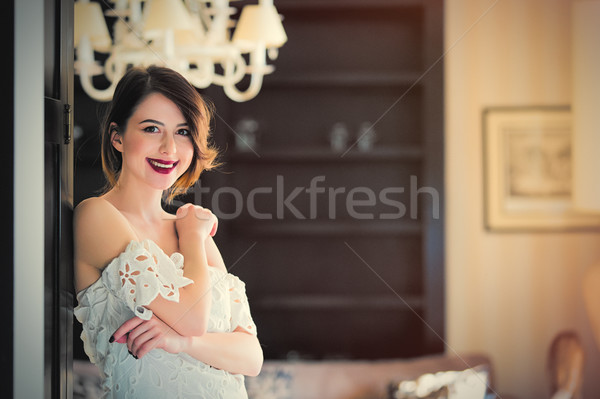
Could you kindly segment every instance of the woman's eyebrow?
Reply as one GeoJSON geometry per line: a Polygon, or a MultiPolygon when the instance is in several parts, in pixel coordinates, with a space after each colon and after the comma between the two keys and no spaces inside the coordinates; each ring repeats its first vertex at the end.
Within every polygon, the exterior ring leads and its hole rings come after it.
{"type": "MultiPolygon", "coordinates": [[[[146,119],[138,123],[140,124],[147,123],[153,123],[161,126],[165,126],[164,123],[161,122],[156,120],[150,119],[146,119]]],[[[184,123],[179,123],[179,124],[175,126],[179,127],[188,126],[188,123],[186,122],[182,122],[184,123]]]]}
{"type": "Polygon", "coordinates": [[[138,123],[140,124],[147,123],[151,123],[156,124],[162,126],[164,126],[164,123],[161,122],[156,120],[150,119],[146,119],[138,123]]]}

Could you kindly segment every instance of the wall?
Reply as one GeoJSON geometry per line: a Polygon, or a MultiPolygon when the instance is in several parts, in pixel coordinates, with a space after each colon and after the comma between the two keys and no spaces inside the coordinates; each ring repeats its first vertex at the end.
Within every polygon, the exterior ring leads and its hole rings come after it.
{"type": "Polygon", "coordinates": [[[597,397],[600,387],[597,376],[600,369],[600,354],[593,340],[580,292],[582,276],[586,268],[600,260],[600,235],[596,233],[493,233],[484,230],[481,114],[484,107],[502,105],[562,105],[570,103],[571,88],[570,67],[570,0],[503,0],[499,1],[465,0],[447,0],[445,7],[445,36],[447,54],[445,60],[447,231],[447,342],[451,352],[485,351],[491,356],[496,368],[496,382],[499,393],[515,395],[522,399],[548,397],[548,379],[545,366],[548,347],[555,334],[564,329],[576,329],[586,346],[586,372],[584,386],[584,398],[597,397]]]}

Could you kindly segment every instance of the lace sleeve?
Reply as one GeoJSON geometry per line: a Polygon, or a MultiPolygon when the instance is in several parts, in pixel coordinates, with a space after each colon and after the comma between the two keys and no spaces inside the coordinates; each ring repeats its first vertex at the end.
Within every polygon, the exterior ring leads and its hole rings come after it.
{"type": "Polygon", "coordinates": [[[231,316],[231,326],[233,330],[238,327],[242,328],[253,335],[257,335],[257,328],[251,316],[249,304],[247,297],[244,283],[236,276],[231,275],[230,284],[231,316]]]}
{"type": "Polygon", "coordinates": [[[111,287],[117,296],[124,300],[129,308],[141,319],[148,320],[152,317],[152,311],[146,308],[159,294],[165,299],[175,302],[179,302],[179,289],[193,282],[192,280],[183,276],[183,255],[175,253],[169,257],[153,242],[149,240],[140,242],[132,241],[124,252],[110,263],[117,269],[111,273],[112,281],[111,287]]]}

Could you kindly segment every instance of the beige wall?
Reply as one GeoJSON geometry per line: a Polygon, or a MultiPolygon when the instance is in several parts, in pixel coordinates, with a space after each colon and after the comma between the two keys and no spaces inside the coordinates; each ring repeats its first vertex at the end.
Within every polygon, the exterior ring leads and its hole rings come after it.
{"type": "Polygon", "coordinates": [[[586,268],[600,260],[600,233],[491,233],[484,230],[481,114],[484,107],[503,105],[570,105],[571,88],[570,65],[570,0],[446,0],[445,35],[447,55],[445,59],[447,233],[447,341],[450,348],[459,352],[482,351],[491,355],[496,371],[496,385],[500,393],[517,395],[521,399],[548,398],[548,380],[545,367],[548,347],[554,335],[564,329],[575,329],[583,339],[587,358],[584,398],[596,398],[600,389],[600,353],[594,343],[581,296],[581,279],[586,268]]]}

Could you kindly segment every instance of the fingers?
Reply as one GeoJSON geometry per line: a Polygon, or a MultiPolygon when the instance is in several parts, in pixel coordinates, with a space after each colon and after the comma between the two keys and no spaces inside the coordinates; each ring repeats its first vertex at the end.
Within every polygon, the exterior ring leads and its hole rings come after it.
{"type": "Polygon", "coordinates": [[[208,219],[212,216],[214,216],[212,212],[207,208],[197,205],[191,203],[187,203],[178,208],[175,214],[178,220],[185,217],[190,213],[190,209],[194,210],[191,214],[195,215],[198,218],[204,220],[208,219]]]}
{"type": "Polygon", "coordinates": [[[196,205],[192,203],[186,203],[177,209],[176,214],[177,219],[183,218],[188,215],[190,209],[194,210],[204,210],[206,209],[200,206],[196,205]]]}
{"type": "Polygon", "coordinates": [[[176,217],[177,223],[181,223],[182,219],[190,218],[193,216],[200,220],[206,221],[208,224],[206,230],[211,237],[215,237],[218,227],[218,220],[216,216],[208,209],[191,203],[187,203],[179,208],[176,212],[176,217]]]}
{"type": "Polygon", "coordinates": [[[151,319],[146,321],[143,321],[133,328],[127,335],[122,338],[124,343],[126,344],[131,355],[137,359],[142,357],[151,350],[157,348],[162,348],[161,343],[165,336],[169,331],[170,327],[153,315],[151,319]]]}
{"type": "Polygon", "coordinates": [[[197,217],[203,220],[207,220],[209,223],[211,228],[209,233],[211,237],[214,237],[217,231],[218,227],[218,220],[216,216],[209,210],[204,208],[195,209],[197,217]]]}
{"type": "Polygon", "coordinates": [[[144,321],[137,317],[133,317],[121,325],[113,334],[109,340],[110,343],[115,341],[121,343],[125,343],[126,338],[126,334],[128,333],[144,321]]]}
{"type": "Polygon", "coordinates": [[[194,207],[195,206],[191,203],[186,203],[177,209],[176,214],[177,218],[182,218],[186,216],[188,212],[190,207],[194,207]]]}
{"type": "MultiPolygon", "coordinates": [[[[160,341],[163,337],[159,336],[150,335],[142,342],[136,342],[136,346],[133,352],[138,359],[142,358],[144,356],[153,349],[158,348],[160,341]]],[[[140,336],[139,340],[143,337],[140,336]]]]}
{"type": "Polygon", "coordinates": [[[198,219],[203,220],[210,220],[214,217],[215,217],[213,213],[208,209],[200,206],[193,206],[193,213],[198,219]]]}
{"type": "MultiPolygon", "coordinates": [[[[170,353],[178,353],[184,350],[183,348],[189,346],[189,338],[181,336],[165,323],[153,314],[152,319],[145,321],[141,320],[141,322],[128,332],[120,332],[119,341],[127,345],[128,352],[136,359],[139,359],[154,349],[162,349],[170,353]]],[[[128,325],[133,323],[126,322],[128,325]]]]}
{"type": "Polygon", "coordinates": [[[127,342],[128,333],[127,333],[121,337],[115,341],[115,342],[119,343],[124,344],[127,342]]]}
{"type": "Polygon", "coordinates": [[[213,237],[215,236],[218,228],[218,219],[213,214],[214,222],[214,223],[210,233],[210,236],[213,237]]]}
{"type": "Polygon", "coordinates": [[[130,353],[135,357],[139,359],[144,355],[151,350],[155,348],[163,334],[157,326],[152,326],[152,327],[138,335],[134,338],[129,338],[127,343],[130,353]]]}
{"type": "Polygon", "coordinates": [[[128,347],[129,351],[135,353],[133,349],[134,349],[134,345],[137,339],[152,328],[152,319],[145,321],[130,331],[127,337],[126,343],[128,347]]]}

